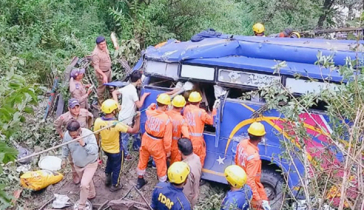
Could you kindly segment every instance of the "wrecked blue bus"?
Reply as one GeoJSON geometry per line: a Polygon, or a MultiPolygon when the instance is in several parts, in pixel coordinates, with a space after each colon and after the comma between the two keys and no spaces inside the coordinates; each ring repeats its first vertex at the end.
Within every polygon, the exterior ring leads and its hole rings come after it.
{"type": "MultiPolygon", "coordinates": [[[[333,55],[334,65],[345,65],[347,56],[354,59],[357,55],[350,48],[357,46],[355,41],[308,39],[274,38],[223,35],[217,38],[207,38],[198,42],[170,40],[157,47],[148,47],[134,69],[143,71],[146,78],[143,82],[142,92],[148,92],[152,94],[146,100],[143,109],[156,101],[157,94],[173,90],[178,82],[184,83],[189,82],[197,85],[204,95],[203,104],[207,111],[211,111],[215,100],[214,86],[218,86],[227,91],[218,97],[220,101],[217,114],[214,118],[214,125],[205,127],[204,137],[206,144],[207,153],[202,175],[203,179],[222,183],[226,183],[223,172],[226,167],[234,163],[234,159],[237,144],[247,136],[247,128],[253,121],[259,121],[263,123],[267,131],[266,140],[259,145],[262,162],[262,182],[265,188],[273,209],[280,205],[283,198],[281,190],[286,183],[293,192],[297,192],[300,185],[299,175],[304,173],[304,164],[297,160],[293,170],[291,161],[279,158],[278,154],[282,153],[279,136],[290,139],[289,135],[284,130],[282,115],[275,110],[266,111],[258,118],[252,118],[253,114],[265,104],[263,99],[258,96],[245,99],[241,97],[243,93],[256,90],[260,87],[265,87],[271,85],[275,82],[279,82],[294,94],[298,95],[314,91],[319,91],[323,88],[332,88],[341,83],[343,79],[338,72],[322,68],[315,64],[319,52],[323,55],[333,55]],[[279,74],[274,74],[273,66],[284,60],[286,65],[280,68],[279,74]],[[314,81],[308,80],[307,76],[316,80],[314,81]],[[294,75],[303,75],[297,79],[294,75]]],[[[326,116],[323,109],[316,107],[312,112],[300,115],[305,123],[305,127],[312,138],[307,144],[308,152],[311,148],[320,148],[326,140],[325,134],[332,132],[326,116]]],[[[146,116],[142,113],[141,122],[141,129],[143,133],[146,116]]],[[[307,152],[309,158],[320,156],[319,152],[312,153],[307,152]]]]}

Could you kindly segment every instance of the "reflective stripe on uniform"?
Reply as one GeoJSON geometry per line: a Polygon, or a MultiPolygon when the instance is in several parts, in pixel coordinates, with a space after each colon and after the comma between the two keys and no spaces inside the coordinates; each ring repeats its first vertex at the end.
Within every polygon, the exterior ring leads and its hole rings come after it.
{"type": "Polygon", "coordinates": [[[139,176],[143,176],[145,174],[146,170],[147,169],[143,170],[140,170],[138,167],[137,169],[137,175],[139,176]]]}
{"type": "Polygon", "coordinates": [[[199,137],[203,135],[204,134],[198,133],[190,133],[190,137],[191,136],[199,137]]]}
{"type": "Polygon", "coordinates": [[[166,182],[167,180],[167,176],[163,176],[159,178],[158,178],[160,182],[166,182]]]}
{"type": "Polygon", "coordinates": [[[255,155],[253,155],[255,154],[251,155],[247,157],[247,161],[248,161],[254,158],[255,155]]]}
{"type": "Polygon", "coordinates": [[[179,137],[173,137],[173,140],[179,140],[179,137]]]}
{"type": "Polygon", "coordinates": [[[149,137],[154,140],[160,140],[163,138],[161,137],[155,137],[151,135],[146,132],[144,133],[149,137]]]}

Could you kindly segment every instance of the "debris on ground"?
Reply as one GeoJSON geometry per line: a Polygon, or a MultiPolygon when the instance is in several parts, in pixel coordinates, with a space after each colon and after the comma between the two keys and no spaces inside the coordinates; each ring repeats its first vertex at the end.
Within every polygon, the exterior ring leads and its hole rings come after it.
{"type": "Polygon", "coordinates": [[[52,207],[58,209],[63,209],[63,208],[71,206],[73,204],[70,202],[70,198],[67,195],[55,194],[54,193],[55,199],[52,204],[52,207]]]}
{"type": "MultiPolygon", "coordinates": [[[[21,159],[32,154],[29,150],[17,144],[14,146],[16,146],[18,153],[17,158],[20,159],[21,159]]],[[[31,162],[31,158],[26,158],[28,159],[25,159],[21,161],[18,162],[21,164],[29,164],[31,162]]]]}

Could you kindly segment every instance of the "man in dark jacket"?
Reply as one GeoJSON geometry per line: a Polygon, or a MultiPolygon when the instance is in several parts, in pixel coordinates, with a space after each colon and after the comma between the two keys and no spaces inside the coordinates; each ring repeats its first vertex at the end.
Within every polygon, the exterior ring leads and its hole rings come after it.
{"type": "Polygon", "coordinates": [[[191,210],[190,204],[183,192],[183,187],[186,183],[190,170],[189,166],[184,162],[174,162],[168,170],[168,178],[171,183],[162,182],[158,183],[153,192],[152,197],[152,201],[151,205],[152,209],[157,210],[191,210]]]}
{"type": "Polygon", "coordinates": [[[222,203],[221,210],[248,210],[249,208],[249,204],[252,197],[252,193],[251,188],[247,185],[246,184],[247,180],[247,176],[244,170],[240,166],[234,165],[230,165],[232,166],[228,166],[225,170],[225,176],[228,183],[231,189],[232,190],[228,191],[222,203]]]}

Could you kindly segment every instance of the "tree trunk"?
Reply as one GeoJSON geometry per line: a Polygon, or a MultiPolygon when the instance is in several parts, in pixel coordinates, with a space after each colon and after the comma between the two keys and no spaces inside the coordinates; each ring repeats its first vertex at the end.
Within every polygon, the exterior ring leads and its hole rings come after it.
{"type": "Polygon", "coordinates": [[[323,25],[332,6],[335,1],[336,0],[325,0],[324,3],[323,8],[322,6],[323,12],[324,13],[320,15],[318,22],[318,28],[322,29],[323,25]]]}

